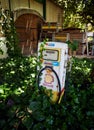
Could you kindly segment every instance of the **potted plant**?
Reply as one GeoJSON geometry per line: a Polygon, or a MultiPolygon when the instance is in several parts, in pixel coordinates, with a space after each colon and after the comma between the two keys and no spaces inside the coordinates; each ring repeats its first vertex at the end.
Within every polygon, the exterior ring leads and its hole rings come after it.
{"type": "Polygon", "coordinates": [[[68,44],[69,50],[69,55],[76,55],[76,51],[78,48],[78,41],[76,40],[70,41],[70,40],[66,42],[68,44]]]}

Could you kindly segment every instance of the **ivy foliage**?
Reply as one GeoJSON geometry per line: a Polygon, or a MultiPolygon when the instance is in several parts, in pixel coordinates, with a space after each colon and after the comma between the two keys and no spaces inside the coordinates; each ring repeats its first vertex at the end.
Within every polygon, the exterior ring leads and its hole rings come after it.
{"type": "MultiPolygon", "coordinates": [[[[12,12],[9,10],[4,10],[2,7],[0,10],[0,34],[4,35],[2,36],[6,38],[6,43],[3,44],[6,44],[8,51],[7,49],[8,56],[13,57],[13,56],[17,56],[21,55],[21,51],[18,45],[19,43],[19,42],[15,26],[14,27],[14,23],[13,12],[12,12]]],[[[0,49],[1,51],[1,47],[0,49]]]]}
{"type": "Polygon", "coordinates": [[[38,63],[36,57],[11,57],[13,58],[9,58],[1,60],[0,61],[0,129],[3,130],[51,130],[55,129],[60,130],[93,130],[94,128],[94,95],[94,61],[91,59],[83,59],[73,58],[72,61],[72,68],[71,73],[67,71],[66,84],[65,94],[60,104],[53,104],[49,101],[49,97],[42,91],[39,91],[37,85],[37,67],[38,63]]]}
{"type": "Polygon", "coordinates": [[[75,27],[84,28],[82,29],[86,28],[84,27],[85,25],[84,24],[92,23],[90,24],[94,26],[94,15],[93,11],[94,13],[94,7],[93,9],[94,5],[94,0],[78,0],[80,1],[76,0],[54,0],[52,1],[56,3],[63,8],[65,13],[64,14],[64,20],[63,27],[75,27]]]}

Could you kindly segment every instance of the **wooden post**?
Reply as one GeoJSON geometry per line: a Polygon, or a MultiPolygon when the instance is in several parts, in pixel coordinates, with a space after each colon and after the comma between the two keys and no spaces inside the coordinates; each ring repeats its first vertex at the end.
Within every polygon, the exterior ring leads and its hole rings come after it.
{"type": "Polygon", "coordinates": [[[11,13],[11,4],[10,0],[8,0],[9,5],[9,9],[11,13]]]}
{"type": "Polygon", "coordinates": [[[43,0],[43,16],[46,21],[46,0],[43,0]]]}

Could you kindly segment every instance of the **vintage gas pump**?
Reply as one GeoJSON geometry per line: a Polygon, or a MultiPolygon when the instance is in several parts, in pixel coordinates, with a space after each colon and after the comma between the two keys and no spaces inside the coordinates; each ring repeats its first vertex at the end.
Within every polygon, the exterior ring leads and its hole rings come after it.
{"type": "MultiPolygon", "coordinates": [[[[38,84],[39,90],[41,86],[46,88],[47,91],[52,90],[52,94],[51,99],[52,102],[60,102],[61,99],[63,94],[64,94],[65,85],[66,71],[68,56],[68,45],[66,43],[58,42],[46,42],[44,46],[44,49],[42,53],[43,57],[42,62],[42,67],[39,71],[38,80],[38,84]]],[[[40,56],[40,50],[41,46],[43,43],[44,42],[40,42],[38,45],[38,56],[40,56]]]]}

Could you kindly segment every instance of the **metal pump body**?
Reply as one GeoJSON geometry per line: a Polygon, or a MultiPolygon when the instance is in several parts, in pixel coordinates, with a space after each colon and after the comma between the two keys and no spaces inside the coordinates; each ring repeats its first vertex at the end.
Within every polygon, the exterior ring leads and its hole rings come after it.
{"type": "MultiPolygon", "coordinates": [[[[44,46],[43,54],[42,67],[40,71],[39,77],[41,77],[39,83],[39,87],[42,86],[46,88],[48,90],[52,90],[53,95],[51,101],[52,99],[55,103],[61,96],[62,94],[63,96],[65,86],[66,72],[67,63],[68,59],[68,45],[66,43],[58,42],[46,42],[46,44],[44,46]]],[[[41,44],[43,44],[43,42],[40,42],[38,45],[38,55],[40,55],[40,52],[41,44]]]]}

